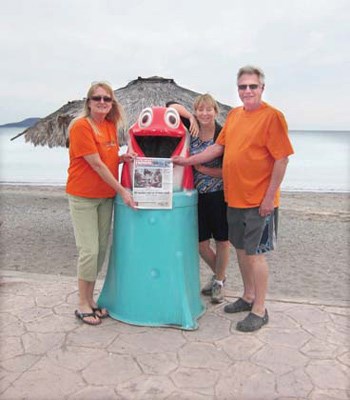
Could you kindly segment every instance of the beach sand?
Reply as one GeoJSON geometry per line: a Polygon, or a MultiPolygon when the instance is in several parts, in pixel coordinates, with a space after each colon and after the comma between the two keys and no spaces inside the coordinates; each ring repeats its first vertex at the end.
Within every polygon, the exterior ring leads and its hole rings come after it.
{"type": "MultiPolygon", "coordinates": [[[[349,208],[349,194],[327,193],[286,192],[282,194],[278,241],[278,249],[267,256],[270,267],[269,298],[283,300],[304,299],[325,304],[336,301],[350,301],[349,236],[350,213],[349,208]]],[[[63,187],[41,187],[1,185],[1,211],[0,216],[1,266],[2,270],[12,270],[36,273],[75,276],[77,256],[67,200],[63,187]]],[[[242,287],[241,279],[233,249],[232,249],[227,281],[227,291],[234,296],[240,296],[242,287]]],[[[201,279],[203,284],[209,276],[209,270],[201,261],[201,279]]],[[[106,268],[104,268],[101,278],[105,276],[106,268]]]]}

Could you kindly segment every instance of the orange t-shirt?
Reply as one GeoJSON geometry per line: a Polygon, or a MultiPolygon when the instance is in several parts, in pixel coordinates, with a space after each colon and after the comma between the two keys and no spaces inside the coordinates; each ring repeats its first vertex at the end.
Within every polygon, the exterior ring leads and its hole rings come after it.
{"type": "Polygon", "coordinates": [[[84,158],[84,156],[98,153],[101,159],[106,165],[116,179],[118,178],[119,148],[116,127],[112,122],[106,120],[99,124],[95,124],[98,132],[95,133],[90,123],[87,118],[80,118],[74,122],[70,130],[69,138],[70,144],[69,148],[70,164],[68,170],[68,178],[66,188],[67,193],[72,195],[90,198],[112,198],[116,194],[115,190],[106,183],[102,179],[92,168],[84,158]]]}
{"type": "MultiPolygon", "coordinates": [[[[216,143],[225,146],[223,164],[223,175],[225,199],[230,207],[241,208],[248,208],[260,206],[270,182],[274,162],[294,153],[293,149],[288,136],[288,128],[283,113],[263,102],[261,107],[254,111],[245,111],[242,106],[231,110],[216,143]]],[[[279,189],[275,195],[274,204],[276,208],[279,204],[279,189]]]]}

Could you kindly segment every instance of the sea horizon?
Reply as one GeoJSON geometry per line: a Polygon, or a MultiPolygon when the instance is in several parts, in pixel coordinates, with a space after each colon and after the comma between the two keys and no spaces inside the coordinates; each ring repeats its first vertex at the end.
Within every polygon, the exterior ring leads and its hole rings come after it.
{"type": "MultiPolygon", "coordinates": [[[[282,191],[293,192],[315,192],[350,193],[349,164],[348,155],[350,151],[350,131],[326,130],[321,131],[305,130],[289,130],[291,139],[295,152],[290,158],[285,178],[281,186],[282,191]]],[[[24,128],[0,128],[0,145],[1,153],[0,168],[0,185],[37,186],[65,186],[68,164],[68,150],[64,147],[35,146],[26,142],[23,135],[12,141],[10,139],[21,132],[24,128]]],[[[122,150],[126,149],[125,145],[122,150]]]]}

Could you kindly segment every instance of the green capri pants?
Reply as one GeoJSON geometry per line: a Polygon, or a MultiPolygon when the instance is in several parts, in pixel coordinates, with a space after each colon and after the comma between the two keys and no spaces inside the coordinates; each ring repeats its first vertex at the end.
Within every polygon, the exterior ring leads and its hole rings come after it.
{"type": "Polygon", "coordinates": [[[78,278],[90,282],[94,282],[102,268],[107,252],[111,224],[113,211],[113,198],[90,198],[68,195],[70,212],[73,224],[75,238],[78,251],[78,263],[77,267],[78,273],[78,278]]]}

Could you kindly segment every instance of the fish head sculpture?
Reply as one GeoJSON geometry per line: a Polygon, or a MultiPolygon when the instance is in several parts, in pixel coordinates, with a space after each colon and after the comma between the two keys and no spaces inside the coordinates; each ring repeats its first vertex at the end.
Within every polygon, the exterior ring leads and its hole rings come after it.
{"type": "MultiPolygon", "coordinates": [[[[136,122],[129,128],[129,134],[128,151],[132,151],[140,157],[165,158],[170,158],[177,155],[185,157],[189,157],[189,135],[186,128],[182,122],[178,112],[174,108],[168,107],[149,107],[142,110],[136,122]]],[[[173,168],[173,190],[178,191],[186,189],[193,189],[193,182],[192,167],[186,167],[175,165],[173,168]]],[[[133,169],[131,163],[125,163],[123,167],[121,183],[126,188],[132,188],[132,179],[133,169]]]]}

